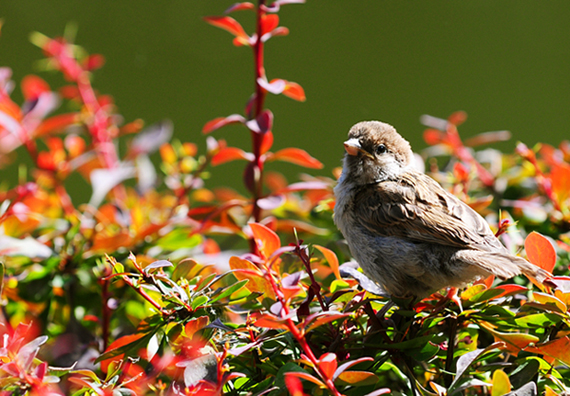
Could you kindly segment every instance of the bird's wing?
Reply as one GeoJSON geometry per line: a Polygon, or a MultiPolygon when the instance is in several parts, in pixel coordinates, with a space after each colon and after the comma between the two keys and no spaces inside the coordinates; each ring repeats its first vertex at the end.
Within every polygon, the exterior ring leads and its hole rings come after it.
{"type": "Polygon", "coordinates": [[[380,236],[389,236],[402,237],[412,241],[483,250],[493,250],[498,248],[505,249],[494,236],[488,225],[483,218],[467,205],[446,191],[436,182],[428,176],[417,172],[410,172],[403,175],[400,181],[386,181],[368,186],[357,193],[354,207],[354,211],[357,218],[369,231],[380,236]]]}

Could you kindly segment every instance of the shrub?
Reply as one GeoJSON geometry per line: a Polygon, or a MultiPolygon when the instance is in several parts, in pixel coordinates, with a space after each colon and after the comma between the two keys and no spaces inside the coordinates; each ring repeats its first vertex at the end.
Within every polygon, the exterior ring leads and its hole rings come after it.
{"type": "Polygon", "coordinates": [[[222,15],[204,20],[233,34],[233,45],[253,48],[256,89],[242,113],[218,118],[206,123],[202,132],[211,133],[229,124],[242,124],[252,138],[251,153],[208,136],[206,153],[199,154],[198,144],[171,140],[172,127],[167,121],[145,128],[139,119],[123,125],[111,97],[96,92],[89,76],[105,62],[101,55],[90,55],[67,38],[52,39],[35,32],[31,40],[43,50],[48,64],[70,82],[56,93],[38,76],[26,76],[20,84],[25,100],[21,106],[11,101],[10,69],[0,69],[0,165],[14,161],[17,147],[22,146],[34,163],[15,187],[0,190],[0,243],[2,290],[0,388],[3,394],[41,395],[48,394],[280,395],[327,394],[339,395],[422,394],[505,394],[519,388],[516,394],[564,394],[570,386],[570,347],[569,330],[570,278],[568,273],[570,149],[566,141],[558,149],[544,144],[531,149],[520,142],[512,155],[475,147],[507,138],[507,132],[485,133],[463,143],[457,130],[467,117],[461,111],[444,120],[424,115],[427,171],[486,218],[512,253],[524,249],[529,260],[556,275],[545,286],[519,276],[503,284],[492,279],[480,280],[454,298],[438,292],[416,304],[397,300],[397,306],[374,294],[376,285],[346,263],[351,257],[332,221],[334,179],[304,175],[301,181],[290,184],[278,173],[265,170],[272,161],[285,161],[314,169],[323,165],[301,148],[273,149],[273,113],[264,106],[267,93],[282,94],[302,102],[306,95],[299,84],[279,78],[269,80],[264,69],[263,49],[268,39],[289,33],[278,21],[279,7],[301,0],[278,0],[269,5],[262,0],[256,5],[238,2],[222,15]],[[243,182],[249,195],[244,196],[228,188],[205,188],[207,176],[216,166],[235,160],[245,161],[243,182]],[[79,176],[93,189],[89,202],[76,205],[70,196],[79,176]],[[250,35],[228,14],[240,11],[256,13],[256,32],[250,35]],[[122,157],[115,147],[117,139],[127,140],[128,148],[122,157]],[[160,177],[149,157],[157,150],[160,155],[160,177]],[[55,113],[62,97],[72,111],[55,113]],[[229,248],[236,238],[243,241],[244,252],[229,248]]]}

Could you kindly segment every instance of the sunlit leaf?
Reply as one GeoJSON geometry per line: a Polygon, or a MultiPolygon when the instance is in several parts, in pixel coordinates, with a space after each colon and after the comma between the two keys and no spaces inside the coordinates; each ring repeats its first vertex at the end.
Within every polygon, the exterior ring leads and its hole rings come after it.
{"type": "Polygon", "coordinates": [[[261,314],[253,318],[254,324],[258,327],[266,328],[271,329],[277,329],[288,330],[289,328],[285,323],[285,319],[279,318],[273,315],[269,314],[261,314]]]}
{"type": "Polygon", "coordinates": [[[526,348],[525,351],[539,354],[543,355],[545,359],[551,363],[553,363],[554,359],[559,361],[568,366],[570,366],[570,340],[569,335],[543,344],[539,344],[526,348]]]}
{"type": "Polygon", "coordinates": [[[59,114],[46,119],[42,121],[38,127],[33,132],[35,137],[39,137],[47,135],[47,134],[60,133],[71,126],[76,124],[80,121],[81,117],[80,113],[67,113],[63,114],[59,114]]]}
{"type": "MultiPolygon", "coordinates": [[[[304,90],[301,85],[295,82],[289,81],[288,81],[283,91],[283,95],[284,95],[292,99],[303,102],[306,100],[306,96],[304,90]]],[[[284,31],[283,33],[285,34],[289,33],[284,31]]],[[[277,35],[273,32],[273,36],[277,35]]]]}
{"type": "Polygon", "coordinates": [[[378,376],[373,373],[364,371],[345,371],[339,375],[337,381],[344,384],[355,386],[367,386],[376,384],[379,380],[378,376]]]}
{"type": "Polygon", "coordinates": [[[260,270],[252,263],[250,261],[234,256],[229,259],[230,267],[234,270],[234,274],[238,280],[248,279],[249,281],[245,286],[249,291],[261,293],[272,299],[275,299],[275,295],[272,287],[269,281],[265,279],[260,270]]]}
{"type": "Polygon", "coordinates": [[[213,166],[216,166],[228,162],[240,159],[248,161],[252,161],[254,158],[253,154],[246,152],[243,150],[236,147],[226,147],[219,150],[212,158],[211,162],[213,166]]]}
{"type": "Polygon", "coordinates": [[[248,37],[240,23],[233,18],[226,16],[213,16],[209,17],[205,17],[203,18],[207,23],[225,30],[237,37],[243,39],[247,39],[248,37]]]}
{"type": "Polygon", "coordinates": [[[339,264],[338,259],[335,253],[329,249],[319,245],[312,245],[323,254],[334,274],[337,279],[338,280],[342,279],[339,269],[339,264]]]}
{"type": "Polygon", "coordinates": [[[320,169],[324,166],[322,163],[310,155],[304,150],[296,148],[286,148],[281,150],[280,150],[270,156],[269,156],[268,160],[274,161],[275,160],[285,161],[309,168],[320,169]]]}
{"type": "Polygon", "coordinates": [[[552,191],[555,195],[558,202],[561,206],[568,199],[570,192],[570,164],[566,163],[555,163],[552,167],[549,176],[551,183],[552,187],[552,191]]]}
{"type": "Polygon", "coordinates": [[[340,365],[335,372],[333,378],[332,376],[333,381],[341,374],[348,369],[352,367],[357,364],[368,361],[374,361],[374,359],[370,357],[364,357],[352,361],[346,362],[340,365]]]}
{"type": "Polygon", "coordinates": [[[506,394],[511,391],[511,386],[508,375],[502,370],[497,370],[493,372],[492,383],[491,396],[502,396],[506,394]]]}
{"type": "Polygon", "coordinates": [[[255,8],[254,4],[249,2],[242,2],[240,3],[236,3],[231,6],[224,11],[225,15],[235,11],[248,10],[254,10],[255,8]]]}
{"type": "Polygon", "coordinates": [[[232,124],[241,123],[245,123],[245,119],[242,115],[234,114],[227,117],[219,117],[214,119],[210,121],[205,124],[202,130],[203,133],[206,134],[221,128],[221,127],[232,124]]]}
{"type": "Polygon", "coordinates": [[[456,375],[452,383],[448,389],[449,394],[453,394],[453,391],[457,389],[462,382],[463,376],[469,367],[481,357],[486,353],[494,349],[501,348],[505,346],[505,342],[496,342],[483,349],[476,349],[475,351],[469,352],[459,357],[456,364],[456,375]]]}
{"type": "Polygon", "coordinates": [[[318,365],[321,370],[327,378],[332,378],[338,366],[337,358],[336,354],[332,353],[325,353],[320,357],[318,361],[318,365]]]}
{"type": "Polygon", "coordinates": [[[130,155],[134,156],[144,154],[152,153],[159,149],[163,144],[168,142],[171,139],[173,131],[173,123],[169,120],[164,120],[146,128],[135,136],[131,142],[129,149],[130,155]]]}
{"type": "Polygon", "coordinates": [[[40,77],[35,75],[27,75],[22,79],[21,84],[21,88],[25,101],[34,100],[38,98],[41,94],[46,92],[50,92],[51,90],[48,83],[40,77]]]}
{"type": "Polygon", "coordinates": [[[261,36],[262,36],[267,33],[272,31],[277,27],[279,23],[279,19],[278,15],[274,14],[266,14],[262,16],[261,21],[261,36]]]}
{"type": "Polygon", "coordinates": [[[551,273],[556,263],[556,252],[553,245],[551,243],[547,238],[536,232],[531,232],[527,237],[524,244],[526,253],[530,262],[551,273]]]}
{"type": "Polygon", "coordinates": [[[209,322],[209,318],[206,316],[201,316],[199,317],[190,319],[186,324],[184,328],[184,333],[185,331],[186,336],[192,339],[197,332],[201,330],[207,326],[209,322]]]}
{"type": "Polygon", "coordinates": [[[244,280],[239,281],[232,285],[224,289],[221,293],[214,297],[210,299],[210,303],[214,303],[226,297],[230,296],[234,293],[238,291],[246,285],[249,280],[248,279],[244,279],[244,280]]]}
{"type": "Polygon", "coordinates": [[[312,314],[306,318],[304,323],[306,327],[305,332],[309,332],[318,327],[326,323],[343,318],[350,316],[350,313],[343,313],[331,311],[324,311],[312,314]]]}
{"type": "Polygon", "coordinates": [[[251,229],[256,243],[260,252],[265,258],[269,258],[276,250],[280,248],[281,244],[279,238],[276,233],[267,227],[261,224],[257,223],[248,223],[251,229]]]}
{"type": "Polygon", "coordinates": [[[285,373],[284,378],[285,384],[291,396],[304,396],[302,383],[298,377],[294,375],[290,375],[289,373],[285,373]]]}
{"type": "Polygon", "coordinates": [[[539,342],[539,338],[535,336],[530,334],[520,333],[510,333],[502,332],[495,330],[491,324],[486,322],[479,322],[479,325],[484,328],[492,334],[497,342],[501,341],[504,342],[506,350],[511,353],[516,354],[531,344],[539,342]]]}
{"type": "Polygon", "coordinates": [[[563,314],[567,312],[567,308],[566,304],[556,297],[549,294],[538,292],[532,292],[532,299],[540,303],[540,304],[551,305],[555,307],[557,311],[563,314]]]}

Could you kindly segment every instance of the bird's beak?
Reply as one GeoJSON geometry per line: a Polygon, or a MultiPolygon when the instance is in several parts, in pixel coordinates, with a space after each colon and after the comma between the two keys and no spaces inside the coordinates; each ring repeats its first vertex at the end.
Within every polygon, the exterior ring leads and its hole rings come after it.
{"type": "Polygon", "coordinates": [[[357,156],[359,152],[360,152],[369,157],[371,157],[371,156],[367,151],[362,148],[359,140],[355,138],[352,138],[344,142],[344,146],[347,153],[352,156],[357,156]]]}

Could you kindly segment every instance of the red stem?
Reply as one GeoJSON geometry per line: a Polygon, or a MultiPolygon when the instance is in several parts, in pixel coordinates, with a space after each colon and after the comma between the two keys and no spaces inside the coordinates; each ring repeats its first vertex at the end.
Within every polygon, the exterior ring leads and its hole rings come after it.
{"type": "MultiPolygon", "coordinates": [[[[332,379],[327,377],[325,373],[321,369],[319,365],[319,361],[308,344],[304,336],[299,330],[291,318],[287,318],[285,323],[288,329],[300,345],[308,359],[310,360],[314,367],[314,369],[319,375],[333,395],[338,396],[343,396],[336,388],[332,379]]],[[[270,281],[272,287],[276,297],[279,301],[281,303],[283,315],[285,317],[289,315],[289,309],[287,303],[284,298],[284,294],[275,281],[274,277],[269,270],[265,269],[264,277],[270,281]]]]}
{"type": "MultiPolygon", "coordinates": [[[[257,118],[263,112],[264,102],[266,94],[265,90],[258,83],[258,78],[265,78],[264,59],[264,44],[261,40],[262,30],[262,20],[266,13],[262,10],[266,0],[259,0],[257,9],[256,30],[257,39],[253,46],[255,66],[255,103],[252,118],[257,118]]],[[[261,209],[258,204],[258,200],[260,199],[262,194],[263,166],[263,162],[261,156],[261,148],[263,140],[263,135],[255,132],[251,132],[252,136],[252,140],[254,157],[254,165],[258,171],[254,178],[253,204],[252,215],[255,222],[261,221],[261,209]]]]}

